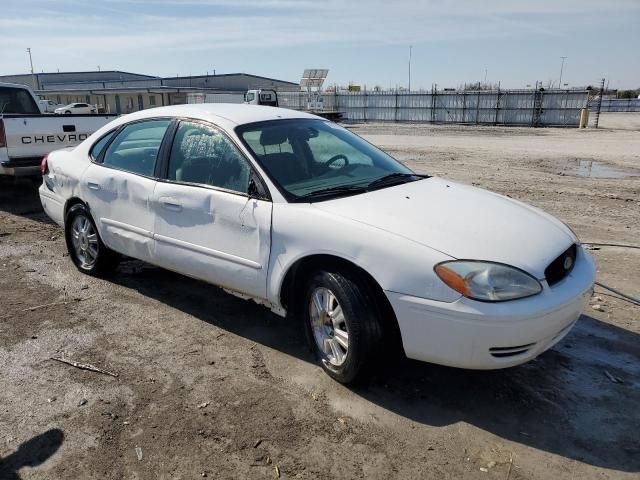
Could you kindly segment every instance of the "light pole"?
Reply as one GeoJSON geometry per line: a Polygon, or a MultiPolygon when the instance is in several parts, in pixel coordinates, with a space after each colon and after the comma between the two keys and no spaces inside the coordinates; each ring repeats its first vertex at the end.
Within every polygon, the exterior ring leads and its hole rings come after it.
{"type": "Polygon", "coordinates": [[[562,81],[563,69],[566,57],[567,58],[569,58],[565,56],[561,56],[561,66],[560,73],[559,84],[558,88],[561,89],[562,87],[562,81]]]}
{"type": "Polygon", "coordinates": [[[31,48],[27,48],[27,50],[29,58],[31,71],[32,81],[32,85],[34,90],[38,89],[37,88],[34,72],[32,58],[31,52],[31,48]]]}

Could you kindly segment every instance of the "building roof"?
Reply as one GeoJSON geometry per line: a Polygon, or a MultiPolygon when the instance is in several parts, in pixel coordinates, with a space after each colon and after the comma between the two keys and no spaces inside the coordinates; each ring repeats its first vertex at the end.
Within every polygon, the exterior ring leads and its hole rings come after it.
{"type": "MultiPolygon", "coordinates": [[[[122,74],[135,76],[143,78],[150,78],[148,79],[160,78],[157,76],[137,73],[133,72],[129,72],[117,70],[96,70],[94,71],[74,71],[66,72],[68,71],[46,72],[34,72],[34,75],[75,75],[98,74],[109,74],[107,73],[116,74],[122,74]]],[[[0,75],[0,78],[6,77],[29,76],[32,74],[30,73],[21,73],[17,74],[10,74],[0,75]]]]}

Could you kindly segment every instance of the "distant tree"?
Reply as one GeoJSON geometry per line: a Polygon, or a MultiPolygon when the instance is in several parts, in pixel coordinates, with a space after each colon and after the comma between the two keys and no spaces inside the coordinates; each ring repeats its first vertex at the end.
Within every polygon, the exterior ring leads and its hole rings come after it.
{"type": "Polygon", "coordinates": [[[640,89],[635,89],[637,90],[618,90],[617,94],[617,98],[625,99],[636,98],[637,98],[640,93],[640,89]]]}
{"type": "Polygon", "coordinates": [[[470,91],[498,90],[499,86],[499,83],[482,82],[478,81],[480,82],[466,83],[460,87],[459,86],[459,90],[470,91]]]}

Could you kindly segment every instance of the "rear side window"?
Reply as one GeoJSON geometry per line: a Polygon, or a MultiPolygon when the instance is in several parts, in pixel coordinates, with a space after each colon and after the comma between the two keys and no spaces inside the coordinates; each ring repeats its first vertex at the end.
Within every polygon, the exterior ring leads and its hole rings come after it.
{"type": "Polygon", "coordinates": [[[97,160],[104,149],[106,145],[115,133],[115,129],[102,137],[94,144],[90,151],[90,155],[93,160],[97,160]]]}
{"type": "Polygon", "coordinates": [[[0,87],[0,114],[40,114],[40,111],[36,103],[28,92],[27,90],[19,88],[0,87]]]}
{"type": "Polygon", "coordinates": [[[104,155],[103,164],[126,171],[147,176],[153,176],[158,153],[165,133],[172,120],[149,120],[128,125],[122,130],[108,147],[104,155]]]}
{"type": "Polygon", "coordinates": [[[250,169],[248,162],[233,143],[217,130],[202,124],[187,122],[181,122],[175,136],[170,157],[168,179],[176,181],[208,185],[246,194],[248,190],[248,184],[250,169]]]}

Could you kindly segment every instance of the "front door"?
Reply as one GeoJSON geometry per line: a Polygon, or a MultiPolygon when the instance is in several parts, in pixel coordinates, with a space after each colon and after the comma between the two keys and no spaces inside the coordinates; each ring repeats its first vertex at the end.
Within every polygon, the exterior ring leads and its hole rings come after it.
{"type": "Polygon", "coordinates": [[[158,182],[153,198],[155,216],[156,263],[169,269],[256,297],[265,298],[268,262],[270,250],[271,202],[248,197],[248,188],[251,166],[235,145],[221,132],[209,125],[197,122],[183,121],[178,127],[170,154],[166,181],[158,182]]]}
{"type": "Polygon", "coordinates": [[[143,260],[152,261],[153,255],[153,235],[154,217],[150,207],[150,202],[156,186],[155,167],[160,146],[171,120],[149,120],[132,123],[122,129],[109,145],[88,168],[83,177],[81,188],[103,241],[110,248],[126,255],[143,260]]]}

